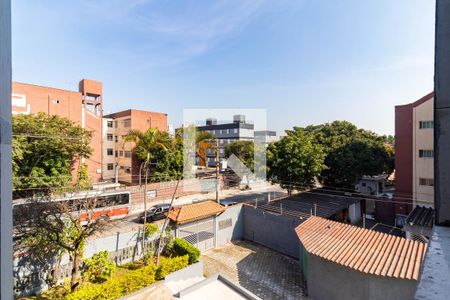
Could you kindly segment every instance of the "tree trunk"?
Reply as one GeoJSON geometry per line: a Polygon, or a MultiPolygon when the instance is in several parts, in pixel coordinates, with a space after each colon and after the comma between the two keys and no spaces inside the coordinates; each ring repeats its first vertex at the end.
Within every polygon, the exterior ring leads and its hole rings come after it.
{"type": "Polygon", "coordinates": [[[78,282],[78,271],[80,263],[80,256],[77,250],[75,252],[72,257],[73,264],[72,266],[71,279],[70,283],[71,289],[72,292],[76,289],[79,283],[78,282]]]}

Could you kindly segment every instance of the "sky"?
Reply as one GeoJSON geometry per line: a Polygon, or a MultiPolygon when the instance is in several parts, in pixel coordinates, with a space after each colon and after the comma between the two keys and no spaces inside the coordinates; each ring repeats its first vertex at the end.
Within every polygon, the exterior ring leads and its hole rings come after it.
{"type": "Polygon", "coordinates": [[[379,0],[375,1],[343,0],[338,1],[326,0],[218,0],[166,1],[146,0],[13,0],[13,80],[23,82],[75,90],[82,78],[103,81],[104,113],[132,108],[168,113],[170,123],[176,127],[183,123],[183,109],[265,109],[267,113],[267,127],[281,135],[285,129],[338,120],[348,120],[360,127],[384,134],[394,134],[394,106],[415,101],[433,90],[434,30],[434,0],[379,0]]]}

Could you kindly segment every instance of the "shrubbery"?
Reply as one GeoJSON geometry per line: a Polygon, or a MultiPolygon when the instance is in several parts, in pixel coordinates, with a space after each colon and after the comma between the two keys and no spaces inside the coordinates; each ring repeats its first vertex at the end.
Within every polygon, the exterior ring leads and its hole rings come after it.
{"type": "Polygon", "coordinates": [[[84,279],[90,282],[95,283],[100,283],[105,281],[111,277],[114,272],[116,268],[115,263],[109,260],[109,255],[108,251],[102,251],[95,254],[90,258],[89,258],[84,261],[84,265],[82,273],[84,279]]]}
{"type": "Polygon", "coordinates": [[[183,239],[179,238],[174,239],[173,249],[174,253],[178,256],[188,255],[189,257],[189,264],[191,264],[197,262],[199,258],[201,253],[200,250],[188,242],[183,239]]]}
{"type": "Polygon", "coordinates": [[[156,279],[159,280],[163,279],[169,274],[176,271],[186,267],[187,266],[189,261],[189,256],[187,255],[183,255],[185,256],[181,256],[169,258],[162,258],[159,265],[156,270],[156,279]]]}
{"type": "Polygon", "coordinates": [[[73,293],[67,295],[64,299],[71,300],[85,300],[104,299],[102,300],[116,299],[145,287],[155,282],[155,275],[156,269],[154,265],[150,265],[128,272],[120,276],[111,279],[101,284],[96,284],[88,283],[84,285],[79,289],[73,293]]]}

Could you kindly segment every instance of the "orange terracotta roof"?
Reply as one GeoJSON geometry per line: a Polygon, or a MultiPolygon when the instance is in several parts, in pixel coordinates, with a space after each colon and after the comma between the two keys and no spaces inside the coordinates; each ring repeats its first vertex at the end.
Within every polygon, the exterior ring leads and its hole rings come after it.
{"type": "Polygon", "coordinates": [[[206,201],[204,202],[191,204],[178,207],[172,210],[168,213],[168,217],[173,221],[179,224],[197,220],[207,217],[215,215],[225,211],[224,207],[217,203],[212,201],[206,201]]]}
{"type": "Polygon", "coordinates": [[[426,252],[427,244],[375,231],[333,221],[314,216],[313,216],[298,226],[295,230],[302,244],[309,253],[358,271],[374,275],[385,276],[403,279],[418,280],[422,263],[426,252]]]}

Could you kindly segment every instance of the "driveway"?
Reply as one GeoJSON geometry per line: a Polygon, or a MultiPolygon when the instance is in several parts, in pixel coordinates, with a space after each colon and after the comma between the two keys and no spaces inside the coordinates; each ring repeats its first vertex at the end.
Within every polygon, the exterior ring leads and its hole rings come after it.
{"type": "Polygon", "coordinates": [[[306,299],[303,295],[302,278],[298,261],[260,245],[247,241],[239,241],[239,242],[216,248],[207,252],[202,255],[205,277],[219,272],[263,299],[306,299]]]}

